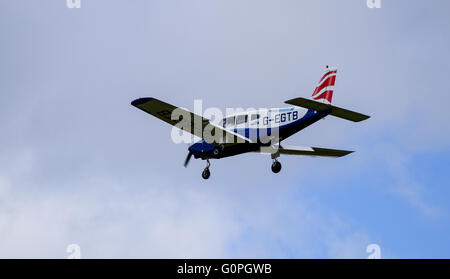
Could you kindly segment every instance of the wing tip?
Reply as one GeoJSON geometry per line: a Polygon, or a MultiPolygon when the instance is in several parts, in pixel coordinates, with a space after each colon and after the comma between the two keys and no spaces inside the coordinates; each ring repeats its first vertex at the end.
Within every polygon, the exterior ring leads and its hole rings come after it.
{"type": "Polygon", "coordinates": [[[362,116],[358,119],[356,119],[358,120],[353,122],[361,122],[366,120],[372,117],[367,115],[362,114],[362,116]]]}
{"type": "MultiPolygon", "coordinates": [[[[354,150],[330,150],[336,152],[333,154],[328,155],[331,157],[337,157],[337,158],[346,156],[355,152],[354,150]]],[[[315,150],[319,150],[322,148],[312,148],[315,150]]]]}
{"type": "Polygon", "coordinates": [[[132,105],[136,107],[137,107],[154,99],[155,98],[147,97],[142,97],[144,98],[139,98],[132,101],[131,104],[132,105]]]}

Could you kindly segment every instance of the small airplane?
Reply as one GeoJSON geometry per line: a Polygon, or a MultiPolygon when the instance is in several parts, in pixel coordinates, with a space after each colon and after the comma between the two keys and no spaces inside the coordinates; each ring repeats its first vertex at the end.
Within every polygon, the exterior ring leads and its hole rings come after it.
{"type": "Polygon", "coordinates": [[[201,116],[169,104],[154,98],[140,98],[131,102],[132,105],[174,126],[185,123],[182,129],[202,139],[189,146],[184,165],[186,168],[192,156],[207,161],[207,165],[202,173],[202,177],[207,180],[210,176],[210,159],[219,159],[249,152],[254,152],[271,154],[273,161],[271,168],[275,174],[281,171],[281,163],[276,159],[282,155],[294,155],[328,157],[341,157],[349,154],[354,151],[330,149],[315,147],[286,146],[279,144],[285,139],[329,115],[356,122],[367,120],[370,116],[331,105],[337,72],[337,69],[326,66],[326,72],[321,78],[310,99],[300,97],[285,101],[292,107],[259,110],[242,112],[227,116],[217,123],[201,116]],[[213,130],[218,137],[205,137],[205,130],[213,130]],[[174,117],[174,111],[182,112],[183,117],[174,117]]]}

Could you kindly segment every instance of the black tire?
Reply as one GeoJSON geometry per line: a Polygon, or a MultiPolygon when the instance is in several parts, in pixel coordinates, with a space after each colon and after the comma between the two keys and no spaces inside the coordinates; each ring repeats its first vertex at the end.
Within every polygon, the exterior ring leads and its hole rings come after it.
{"type": "Polygon", "coordinates": [[[207,179],[210,177],[210,172],[208,168],[206,168],[202,173],[202,178],[206,180],[207,179]]]}
{"type": "Polygon", "coordinates": [[[272,164],[271,170],[272,168],[272,172],[277,173],[279,173],[281,169],[281,167],[282,167],[280,162],[276,161],[272,164]]]}

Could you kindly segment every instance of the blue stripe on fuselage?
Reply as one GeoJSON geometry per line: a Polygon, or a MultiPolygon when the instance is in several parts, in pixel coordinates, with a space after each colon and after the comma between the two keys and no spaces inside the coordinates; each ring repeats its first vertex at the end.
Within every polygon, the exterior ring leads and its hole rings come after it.
{"type": "MultiPolygon", "coordinates": [[[[308,122],[314,123],[317,120],[313,119],[316,117],[319,119],[323,117],[329,113],[323,113],[310,109],[308,110],[304,116],[300,118],[293,122],[283,125],[279,125],[279,133],[280,137],[284,138],[283,131],[291,129],[295,129],[296,126],[300,127],[308,122]]],[[[270,135],[271,131],[274,127],[268,128],[237,128],[233,129],[233,132],[237,133],[244,136],[248,138],[252,135],[256,135],[256,139],[254,138],[250,138],[251,140],[255,140],[260,138],[260,134],[266,135],[270,135]]],[[[309,126],[311,124],[307,124],[305,127],[309,126]]]]}
{"type": "Polygon", "coordinates": [[[308,109],[307,113],[301,118],[293,122],[283,125],[282,125],[279,127],[280,131],[281,133],[281,131],[293,126],[296,126],[308,120],[309,120],[317,114],[317,111],[310,109],[308,109]]]}

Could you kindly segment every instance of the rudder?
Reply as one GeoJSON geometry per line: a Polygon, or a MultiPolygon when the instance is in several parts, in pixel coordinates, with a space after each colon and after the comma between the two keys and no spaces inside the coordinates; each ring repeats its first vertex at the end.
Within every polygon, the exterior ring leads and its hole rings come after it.
{"type": "Polygon", "coordinates": [[[327,72],[323,75],[314,91],[312,95],[312,99],[317,101],[321,101],[328,104],[331,104],[332,100],[335,83],[336,80],[337,70],[336,68],[331,68],[328,66],[326,66],[327,72]]]}

